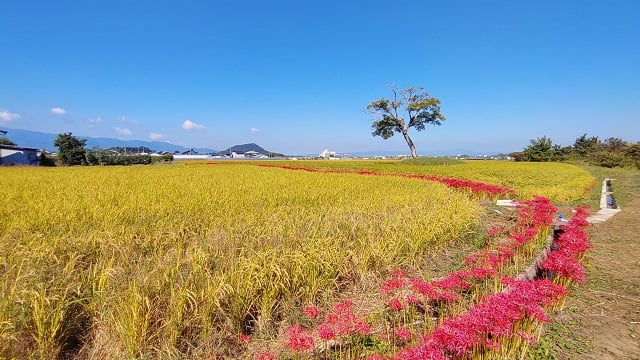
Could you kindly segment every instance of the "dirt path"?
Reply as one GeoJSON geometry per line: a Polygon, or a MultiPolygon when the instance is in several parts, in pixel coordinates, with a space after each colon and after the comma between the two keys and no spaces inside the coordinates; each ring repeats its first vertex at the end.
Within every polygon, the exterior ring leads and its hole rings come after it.
{"type": "Polygon", "coordinates": [[[632,176],[621,181],[617,186],[624,186],[627,191],[625,204],[621,204],[622,211],[605,223],[591,225],[590,238],[594,248],[588,254],[587,284],[574,288],[564,310],[555,316],[555,322],[550,325],[536,353],[532,354],[533,358],[562,359],[640,359],[640,195],[637,191],[639,183],[639,176],[632,176]]]}

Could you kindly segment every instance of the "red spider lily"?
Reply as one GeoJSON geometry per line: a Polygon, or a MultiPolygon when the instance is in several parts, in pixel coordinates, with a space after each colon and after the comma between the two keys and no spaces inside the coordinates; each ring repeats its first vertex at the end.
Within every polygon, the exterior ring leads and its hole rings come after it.
{"type": "MultiPolygon", "coordinates": [[[[514,190],[504,186],[493,185],[470,180],[440,177],[432,175],[408,174],[387,174],[371,170],[359,170],[354,172],[359,175],[376,176],[395,176],[407,178],[428,180],[442,183],[450,187],[458,189],[465,190],[478,194],[486,194],[490,196],[497,196],[501,194],[506,195],[511,195],[516,194],[514,190]]],[[[313,172],[338,173],[348,173],[348,171],[338,170],[323,170],[285,165],[259,164],[256,166],[272,168],[277,168],[300,171],[313,172]]]]}
{"type": "Polygon", "coordinates": [[[468,289],[472,285],[464,280],[471,277],[470,272],[461,270],[462,271],[455,271],[449,274],[446,278],[432,281],[432,285],[446,291],[457,289],[468,289]]]}
{"type": "Polygon", "coordinates": [[[340,303],[335,304],[333,310],[335,313],[340,315],[349,314],[352,312],[353,302],[349,300],[347,300],[340,303]]]}
{"type": "Polygon", "coordinates": [[[577,256],[584,254],[588,250],[592,247],[587,237],[585,232],[580,229],[570,228],[561,234],[555,244],[560,248],[570,252],[577,256]]]}
{"type": "Polygon", "coordinates": [[[545,260],[541,263],[541,268],[549,271],[568,280],[583,283],[585,282],[585,276],[584,267],[578,258],[591,247],[585,232],[582,228],[588,225],[585,219],[588,214],[586,208],[578,208],[575,215],[563,229],[564,231],[554,243],[558,249],[550,252],[545,260]]]}
{"type": "Polygon", "coordinates": [[[585,278],[584,267],[572,253],[563,250],[551,251],[546,259],[541,263],[540,267],[543,269],[548,270],[567,279],[575,281],[578,283],[585,283],[585,278]]]}
{"type": "Polygon", "coordinates": [[[391,309],[395,311],[399,311],[403,309],[403,305],[399,298],[392,298],[387,302],[387,306],[391,309]]]}
{"type": "Polygon", "coordinates": [[[369,323],[362,321],[360,321],[355,324],[355,328],[354,329],[356,333],[366,336],[371,334],[371,327],[369,323]]]}
{"type": "Polygon", "coordinates": [[[319,313],[319,309],[315,306],[310,305],[305,307],[304,312],[305,316],[310,319],[316,319],[319,313]]]}
{"type": "Polygon", "coordinates": [[[558,209],[552,205],[551,201],[547,198],[539,196],[534,196],[532,199],[519,203],[518,207],[521,211],[517,214],[518,220],[518,225],[524,227],[533,226],[539,228],[549,226],[553,221],[553,216],[558,209]]]}
{"type": "MultiPolygon", "coordinates": [[[[457,358],[465,358],[471,356],[472,351],[479,347],[495,347],[494,340],[488,341],[499,337],[509,337],[513,335],[516,324],[527,317],[541,321],[548,321],[540,306],[548,306],[566,294],[566,289],[547,280],[541,280],[528,282],[509,279],[504,282],[509,286],[509,291],[503,292],[483,298],[481,302],[466,312],[443,321],[438,328],[426,336],[422,345],[409,349],[398,354],[398,359],[417,359],[419,355],[424,353],[435,354],[441,358],[445,356],[457,358]]],[[[517,335],[523,337],[523,332],[517,335]]]]}
{"type": "Polygon", "coordinates": [[[395,336],[399,339],[404,342],[406,342],[410,341],[412,334],[411,336],[411,331],[406,327],[400,327],[396,329],[395,330],[395,336]]]}
{"type": "Polygon", "coordinates": [[[440,301],[451,302],[456,300],[456,296],[452,293],[438,288],[431,282],[427,282],[418,278],[414,278],[410,280],[412,287],[414,291],[421,294],[427,298],[433,300],[440,301]]]}
{"type": "Polygon", "coordinates": [[[385,294],[388,294],[398,289],[399,289],[403,288],[406,284],[406,283],[404,279],[397,278],[393,278],[383,283],[381,287],[381,291],[385,294]]]}
{"type": "Polygon", "coordinates": [[[365,321],[360,318],[366,318],[367,316],[363,314],[357,316],[353,311],[353,303],[349,300],[342,302],[334,305],[330,313],[326,317],[324,323],[319,325],[317,329],[319,337],[324,340],[333,340],[338,337],[358,333],[356,334],[366,335],[370,334],[371,330],[370,325],[365,321]]]}
{"type": "Polygon", "coordinates": [[[325,324],[322,324],[318,326],[317,331],[320,338],[325,341],[333,340],[337,337],[334,331],[329,325],[325,324]]]}
{"type": "Polygon", "coordinates": [[[527,237],[526,233],[520,232],[514,232],[508,237],[513,241],[513,245],[516,249],[517,248],[521,247],[528,242],[532,238],[527,237]]]}
{"type": "Polygon", "coordinates": [[[421,300],[415,295],[416,294],[410,293],[405,296],[405,300],[407,304],[415,305],[416,304],[420,304],[421,302],[421,300]]]}
{"type": "Polygon", "coordinates": [[[494,276],[498,273],[497,272],[495,268],[472,268],[471,271],[473,278],[478,279],[484,279],[489,277],[494,276]]]}
{"type": "Polygon", "coordinates": [[[500,235],[504,230],[504,228],[499,226],[494,226],[488,230],[487,231],[487,235],[491,237],[494,237],[500,235]]]}
{"type": "Polygon", "coordinates": [[[437,290],[432,287],[429,283],[419,278],[414,278],[410,280],[413,290],[419,293],[428,298],[436,298],[439,294],[437,290]]]}
{"type": "Polygon", "coordinates": [[[303,330],[300,326],[294,325],[289,328],[287,332],[288,336],[287,347],[297,352],[303,352],[311,350],[315,347],[315,342],[313,337],[304,334],[303,330]]]}
{"type": "Polygon", "coordinates": [[[411,349],[406,349],[399,351],[393,359],[396,360],[447,360],[451,358],[445,355],[441,347],[430,339],[427,339],[427,342],[421,346],[411,349]]]}

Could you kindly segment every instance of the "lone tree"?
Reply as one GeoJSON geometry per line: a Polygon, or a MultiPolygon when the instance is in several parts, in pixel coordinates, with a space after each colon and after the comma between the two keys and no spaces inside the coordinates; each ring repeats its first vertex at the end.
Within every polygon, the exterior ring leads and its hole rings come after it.
{"type": "Polygon", "coordinates": [[[64,165],[82,165],[85,161],[85,156],[86,152],[85,147],[86,139],[79,139],[75,137],[69,132],[66,133],[59,134],[54,142],[54,146],[59,148],[57,159],[58,158],[60,163],[64,165]]]}
{"type": "Polygon", "coordinates": [[[384,139],[388,139],[396,133],[401,133],[406,141],[410,149],[412,158],[417,158],[417,154],[415,145],[409,135],[408,130],[413,127],[417,131],[425,130],[427,124],[439,125],[445,120],[445,116],[440,112],[440,99],[432,97],[421,87],[417,88],[411,87],[403,90],[392,89],[394,96],[392,100],[382,98],[371,103],[367,107],[368,112],[376,116],[371,126],[374,130],[372,136],[380,136],[384,139]],[[408,117],[406,120],[399,113],[404,111],[408,117]]]}

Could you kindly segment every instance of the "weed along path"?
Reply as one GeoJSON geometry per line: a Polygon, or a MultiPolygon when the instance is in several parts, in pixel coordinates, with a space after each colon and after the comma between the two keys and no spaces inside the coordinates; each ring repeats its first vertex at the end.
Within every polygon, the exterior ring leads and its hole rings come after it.
{"type": "Polygon", "coordinates": [[[617,180],[612,183],[617,195],[619,192],[624,196],[616,198],[622,211],[604,222],[591,225],[590,237],[593,248],[587,255],[587,283],[573,288],[564,310],[558,313],[542,339],[533,358],[578,359],[640,359],[640,223],[638,219],[640,212],[640,176],[636,170],[632,173],[621,173],[616,175],[617,180]]]}

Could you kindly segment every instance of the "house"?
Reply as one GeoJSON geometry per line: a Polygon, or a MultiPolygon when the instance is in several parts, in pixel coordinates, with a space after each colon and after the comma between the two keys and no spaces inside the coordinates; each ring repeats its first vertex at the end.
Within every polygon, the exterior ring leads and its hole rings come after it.
{"type": "Polygon", "coordinates": [[[29,148],[16,146],[6,145],[0,145],[0,165],[6,166],[9,165],[38,165],[38,154],[39,150],[34,148],[29,148]]]}

